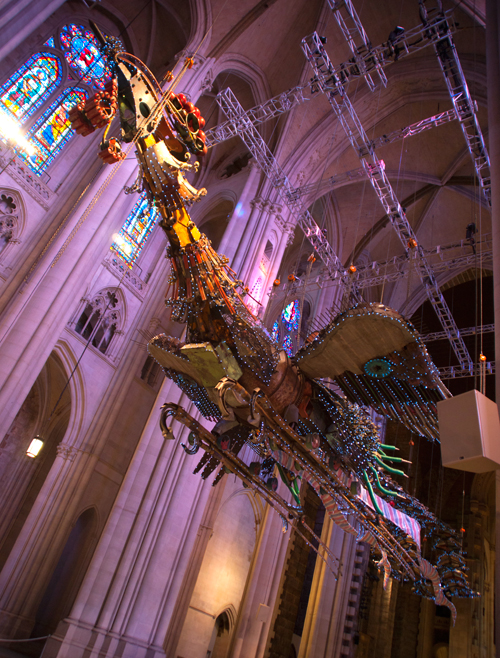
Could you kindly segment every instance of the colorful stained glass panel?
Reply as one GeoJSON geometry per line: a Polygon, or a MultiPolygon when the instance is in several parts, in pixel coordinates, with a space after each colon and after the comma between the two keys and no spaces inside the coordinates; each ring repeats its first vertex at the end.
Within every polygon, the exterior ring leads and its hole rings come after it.
{"type": "Polygon", "coordinates": [[[71,24],[66,26],[61,30],[60,37],[61,44],[66,58],[71,68],[75,70],[81,80],[96,87],[101,88],[111,79],[111,72],[105,58],[100,51],[100,46],[97,40],[93,34],[82,26],[71,24]]]}
{"type": "Polygon", "coordinates": [[[51,37],[43,44],[50,47],[55,48],[55,42],[53,37],[51,37]]]}
{"type": "Polygon", "coordinates": [[[76,104],[87,97],[86,91],[77,88],[64,91],[49,108],[30,131],[27,137],[36,150],[33,156],[22,155],[34,172],[40,173],[46,169],[68,141],[74,134],[68,116],[69,110],[76,104]]]}
{"type": "Polygon", "coordinates": [[[143,194],[130,213],[111,247],[115,251],[131,266],[135,262],[148,238],[151,233],[159,214],[156,208],[150,206],[145,194],[143,194]]]}
{"type": "Polygon", "coordinates": [[[283,341],[283,348],[289,357],[293,356],[293,344],[292,339],[290,335],[287,335],[283,341]]]}
{"type": "Polygon", "coordinates": [[[8,117],[16,119],[20,125],[38,109],[60,83],[62,78],[62,69],[61,64],[57,56],[47,53],[38,53],[30,58],[0,89],[0,111],[4,112],[8,117]]]}
{"type": "Polygon", "coordinates": [[[299,325],[300,315],[300,308],[299,301],[295,300],[287,305],[283,311],[281,318],[283,323],[288,330],[292,330],[297,331],[299,325]]]}
{"type": "Polygon", "coordinates": [[[279,339],[279,325],[278,321],[275,321],[275,322],[273,325],[271,332],[271,336],[273,340],[278,341],[279,339]]]}

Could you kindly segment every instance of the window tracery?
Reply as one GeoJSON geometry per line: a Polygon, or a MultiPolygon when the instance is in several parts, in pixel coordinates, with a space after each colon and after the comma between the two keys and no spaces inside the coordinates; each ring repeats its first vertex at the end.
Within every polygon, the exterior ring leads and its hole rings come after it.
{"type": "Polygon", "coordinates": [[[132,209],[120,231],[116,236],[111,248],[121,256],[130,267],[137,259],[148,238],[152,231],[159,215],[157,209],[151,206],[145,194],[142,195],[132,209]]]}
{"type": "Polygon", "coordinates": [[[35,148],[35,154],[27,157],[27,161],[31,168],[38,172],[43,171],[54,159],[73,135],[68,113],[72,106],[88,97],[85,90],[76,88],[70,91],[63,92],[38,121],[30,131],[28,137],[35,148]]]}
{"type": "Polygon", "coordinates": [[[82,25],[70,24],[63,27],[60,34],[60,39],[65,58],[69,65],[75,72],[81,81],[101,89],[103,89],[105,85],[111,78],[111,71],[99,49],[99,45],[93,33],[86,29],[82,25]]]}
{"type": "Polygon", "coordinates": [[[98,293],[93,298],[84,300],[85,305],[75,324],[75,331],[88,341],[103,354],[106,354],[115,334],[120,333],[121,317],[121,305],[119,299],[114,290],[105,290],[98,293]]]}
{"type": "Polygon", "coordinates": [[[9,117],[14,119],[21,125],[43,104],[62,81],[62,69],[60,61],[56,55],[42,52],[34,55],[9,78],[0,88],[0,110],[9,117]]]}
{"type": "MultiPolygon", "coordinates": [[[[111,78],[111,71],[100,51],[98,42],[90,30],[82,25],[68,24],[63,27],[58,35],[52,36],[42,45],[54,50],[35,53],[0,87],[0,114],[20,127],[27,126],[27,140],[34,146],[35,152],[32,156],[22,151],[18,154],[36,174],[40,174],[49,166],[74,134],[68,119],[68,111],[71,106],[88,97],[91,88],[102,89],[111,78]],[[61,91],[54,101],[54,96],[58,87],[61,91]],[[79,87],[74,86],[78,80],[79,87]]],[[[0,133],[0,139],[7,141],[8,137],[0,133]]]]}

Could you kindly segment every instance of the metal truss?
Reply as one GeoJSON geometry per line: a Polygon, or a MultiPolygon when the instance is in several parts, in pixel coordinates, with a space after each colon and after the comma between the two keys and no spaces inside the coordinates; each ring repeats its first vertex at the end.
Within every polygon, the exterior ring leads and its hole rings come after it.
{"type": "MultiPolygon", "coordinates": [[[[492,266],[493,258],[491,233],[482,240],[475,243],[477,254],[473,254],[471,245],[465,240],[445,245],[439,245],[424,252],[431,265],[434,272],[441,272],[458,270],[463,271],[469,267],[492,266]]],[[[349,275],[355,288],[362,289],[376,286],[386,283],[392,283],[410,277],[412,265],[409,254],[404,254],[385,261],[376,261],[363,266],[358,266],[356,272],[349,275]]],[[[306,281],[298,277],[292,282],[271,290],[270,299],[279,294],[299,294],[303,286],[310,291],[322,289],[332,285],[332,281],[320,274],[306,281]]],[[[463,335],[463,330],[459,333],[463,335]]]]}
{"type": "MultiPolygon", "coordinates": [[[[376,85],[367,69],[367,65],[362,56],[370,52],[372,48],[371,43],[356,12],[351,0],[328,0],[328,3],[333,12],[339,26],[354,56],[354,60],[361,74],[365,79],[371,91],[374,91],[376,85]]],[[[378,74],[383,85],[387,86],[387,78],[380,61],[376,60],[374,64],[374,68],[378,74]]]]}
{"type": "MultiPolygon", "coordinates": [[[[491,236],[486,236],[484,240],[475,244],[476,249],[481,251],[477,254],[472,251],[472,246],[466,241],[456,244],[435,247],[435,249],[423,251],[434,273],[438,273],[457,269],[464,270],[471,267],[475,268],[479,266],[492,266],[493,258],[491,236]]],[[[386,283],[391,283],[411,275],[412,264],[411,259],[411,251],[403,255],[395,257],[387,261],[375,262],[363,267],[358,267],[355,275],[357,287],[362,288],[371,287],[386,283]]]]}
{"type": "MultiPolygon", "coordinates": [[[[484,367],[481,363],[476,363],[470,368],[465,368],[457,366],[442,367],[438,368],[440,379],[445,380],[468,377],[481,377],[481,368],[484,367]]],[[[485,367],[486,374],[495,374],[496,370],[496,366],[494,361],[486,362],[486,369],[485,367]]]]}
{"type": "Polygon", "coordinates": [[[457,116],[475,167],[476,173],[487,201],[491,206],[491,185],[490,162],[489,157],[476,113],[477,109],[476,103],[472,100],[452,36],[451,27],[446,19],[437,28],[429,26],[425,36],[432,41],[457,116]]]}
{"type": "MultiPolygon", "coordinates": [[[[277,117],[310,99],[304,96],[304,91],[310,87],[309,83],[290,89],[247,111],[246,118],[255,126],[277,117]]],[[[241,130],[245,129],[242,123],[241,126],[236,119],[226,121],[213,128],[206,131],[206,141],[205,143],[208,148],[239,135],[241,130]]]]}
{"type": "Polygon", "coordinates": [[[247,115],[231,89],[228,88],[218,94],[217,102],[232,124],[236,127],[239,135],[277,192],[284,203],[288,208],[309,241],[325,265],[332,279],[340,277],[346,279],[347,273],[345,268],[330,244],[310,213],[302,204],[294,193],[295,189],[256,129],[252,121],[247,115]]]}
{"type": "MultiPolygon", "coordinates": [[[[485,333],[491,333],[495,331],[495,324],[489,324],[476,327],[462,328],[460,330],[460,334],[463,336],[479,335],[485,333]]],[[[446,339],[447,337],[445,332],[433,332],[426,334],[422,335],[421,338],[425,343],[430,342],[438,340],[446,339]]]]}
{"type": "MultiPolygon", "coordinates": [[[[362,65],[368,72],[384,68],[406,56],[413,54],[427,48],[429,44],[442,39],[440,35],[448,31],[452,32],[457,28],[449,20],[452,10],[443,14],[431,18],[425,26],[420,26],[407,30],[395,31],[389,35],[388,41],[376,46],[371,46],[367,52],[358,54],[362,61],[362,65]]],[[[358,78],[364,76],[357,62],[350,60],[339,65],[336,69],[336,74],[345,81],[358,78]]]]}
{"type": "MultiPolygon", "coordinates": [[[[455,26],[447,21],[446,16],[430,21],[428,27],[417,27],[394,36],[381,45],[364,50],[364,44],[361,52],[357,53],[354,59],[341,64],[337,69],[344,80],[354,79],[366,76],[362,71],[369,72],[375,70],[379,71],[405,56],[415,53],[429,45],[426,35],[432,28],[439,29],[442,23],[446,21],[446,29],[452,31],[455,26]]],[[[303,102],[311,99],[303,95],[306,89],[310,88],[311,94],[318,90],[314,77],[309,83],[292,88],[249,110],[246,114],[255,125],[271,120],[292,109],[303,102]]],[[[236,126],[229,120],[213,128],[206,131],[206,145],[210,148],[239,134],[236,126]]]]}
{"type": "Polygon", "coordinates": [[[335,113],[349,140],[359,156],[361,163],[405,250],[411,248],[416,252],[416,268],[442,326],[446,333],[462,368],[472,368],[472,361],[447,304],[439,288],[433,271],[426,257],[422,246],[418,244],[415,234],[385,172],[385,165],[375,154],[373,146],[367,136],[359,118],[347,95],[341,76],[332,64],[323,45],[323,41],[316,32],[306,38],[302,42],[304,52],[316,75],[315,79],[319,90],[325,93],[335,113]]]}
{"type": "MultiPolygon", "coordinates": [[[[416,135],[431,128],[436,127],[457,119],[456,113],[454,109],[449,110],[432,116],[398,130],[385,134],[370,142],[374,150],[385,145],[407,137],[416,135]]],[[[364,178],[366,174],[364,168],[359,168],[336,175],[324,180],[308,184],[295,189],[295,193],[297,197],[304,196],[310,193],[322,191],[330,188],[338,184],[356,180],[360,178],[364,178]]]]}

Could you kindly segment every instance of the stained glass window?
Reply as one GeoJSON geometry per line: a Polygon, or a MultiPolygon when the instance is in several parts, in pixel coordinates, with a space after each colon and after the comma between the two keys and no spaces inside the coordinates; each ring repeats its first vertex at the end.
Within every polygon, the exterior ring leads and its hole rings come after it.
{"type": "Polygon", "coordinates": [[[80,25],[71,24],[63,27],[60,34],[60,38],[64,53],[69,65],[78,75],[81,80],[96,87],[101,88],[111,79],[111,72],[105,58],[101,53],[99,44],[93,33],[86,29],[80,25]]]}
{"type": "Polygon", "coordinates": [[[273,340],[278,341],[279,339],[279,324],[277,320],[273,325],[271,333],[271,336],[273,340]]]}
{"type": "Polygon", "coordinates": [[[0,89],[0,111],[4,112],[10,119],[14,118],[20,125],[38,109],[60,83],[62,78],[62,69],[61,64],[57,56],[47,53],[38,53],[30,58],[0,89]]]}
{"type": "Polygon", "coordinates": [[[150,206],[145,194],[143,194],[132,210],[112,245],[111,248],[117,252],[130,266],[134,263],[151,232],[159,215],[157,209],[150,206]]]}
{"type": "Polygon", "coordinates": [[[292,330],[297,331],[299,325],[300,315],[300,308],[299,301],[295,300],[287,305],[283,311],[281,317],[283,323],[287,330],[292,330]]]}
{"type": "Polygon", "coordinates": [[[55,42],[53,37],[51,37],[43,44],[50,47],[55,48],[55,42]]]}
{"type": "Polygon", "coordinates": [[[40,173],[46,169],[68,141],[74,135],[68,116],[69,109],[79,102],[87,97],[86,91],[75,88],[61,94],[38,121],[28,134],[28,138],[35,149],[34,155],[30,156],[24,155],[22,156],[36,173],[40,173]]]}
{"type": "Polygon", "coordinates": [[[292,339],[290,335],[287,335],[283,341],[283,348],[285,351],[287,355],[291,357],[293,354],[293,344],[292,339]]]}

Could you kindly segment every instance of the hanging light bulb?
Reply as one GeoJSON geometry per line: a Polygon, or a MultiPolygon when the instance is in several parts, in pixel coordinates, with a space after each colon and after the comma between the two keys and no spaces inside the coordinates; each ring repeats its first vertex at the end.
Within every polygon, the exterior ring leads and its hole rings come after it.
{"type": "Polygon", "coordinates": [[[39,453],[44,443],[41,437],[38,434],[31,442],[26,452],[27,456],[31,458],[35,458],[39,453]]]}

